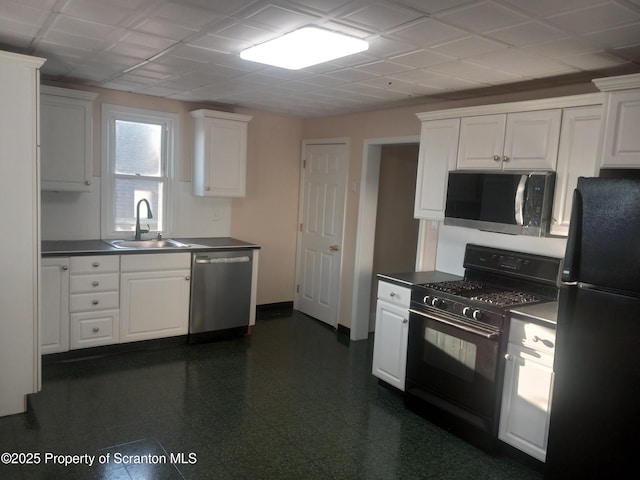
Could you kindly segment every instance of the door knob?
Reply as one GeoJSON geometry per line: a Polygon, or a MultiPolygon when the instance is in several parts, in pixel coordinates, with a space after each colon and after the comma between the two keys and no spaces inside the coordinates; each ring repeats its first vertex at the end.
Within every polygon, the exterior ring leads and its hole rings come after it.
{"type": "Polygon", "coordinates": [[[338,251],[339,249],[338,245],[331,245],[329,248],[330,251],[338,251]]]}

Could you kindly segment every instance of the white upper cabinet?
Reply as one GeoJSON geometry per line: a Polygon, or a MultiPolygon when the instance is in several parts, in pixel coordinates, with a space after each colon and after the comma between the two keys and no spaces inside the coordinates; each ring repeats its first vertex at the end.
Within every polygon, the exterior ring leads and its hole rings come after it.
{"type": "Polygon", "coordinates": [[[191,111],[193,119],[194,144],[193,149],[193,194],[200,196],[227,197],[244,197],[246,187],[247,129],[250,116],[207,110],[191,111]]]}
{"type": "Polygon", "coordinates": [[[568,233],[572,204],[573,193],[576,187],[578,176],[591,177],[598,175],[598,147],[601,125],[602,105],[579,107],[565,109],[563,113],[562,126],[556,172],[554,201],[553,206],[553,216],[550,231],[552,235],[566,236],[568,233]]]}
{"type": "Polygon", "coordinates": [[[497,170],[554,170],[556,165],[562,109],[551,109],[504,114],[486,115],[466,117],[461,119],[459,148],[458,153],[457,168],[461,170],[470,169],[497,170]]]}
{"type": "Polygon", "coordinates": [[[54,87],[42,86],[40,99],[41,113],[41,189],[59,191],[90,191],[92,179],[92,144],[93,102],[98,94],[87,92],[54,87]]]}
{"type": "Polygon", "coordinates": [[[460,122],[459,118],[427,121],[422,123],[414,211],[414,217],[424,219],[443,220],[446,197],[447,177],[450,170],[455,170],[460,122]]]}
{"type": "Polygon", "coordinates": [[[605,101],[604,127],[602,141],[601,168],[640,168],[640,74],[629,75],[595,80],[593,81],[602,91],[609,92],[605,101]]]}

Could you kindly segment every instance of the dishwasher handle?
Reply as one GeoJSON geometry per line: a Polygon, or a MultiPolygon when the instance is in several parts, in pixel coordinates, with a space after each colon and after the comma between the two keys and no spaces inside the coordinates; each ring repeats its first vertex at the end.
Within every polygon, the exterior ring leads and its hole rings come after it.
{"type": "Polygon", "coordinates": [[[218,264],[241,263],[246,263],[251,261],[251,258],[248,256],[226,257],[216,257],[200,256],[196,256],[195,261],[196,264],[218,264]]]}

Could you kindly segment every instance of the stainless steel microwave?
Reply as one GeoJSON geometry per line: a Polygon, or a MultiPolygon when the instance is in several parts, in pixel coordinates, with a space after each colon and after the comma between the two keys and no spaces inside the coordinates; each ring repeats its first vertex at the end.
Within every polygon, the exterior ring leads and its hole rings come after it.
{"type": "Polygon", "coordinates": [[[483,172],[453,171],[449,172],[444,224],[503,233],[536,236],[546,236],[549,231],[555,176],[554,172],[499,172],[489,173],[483,172]]]}

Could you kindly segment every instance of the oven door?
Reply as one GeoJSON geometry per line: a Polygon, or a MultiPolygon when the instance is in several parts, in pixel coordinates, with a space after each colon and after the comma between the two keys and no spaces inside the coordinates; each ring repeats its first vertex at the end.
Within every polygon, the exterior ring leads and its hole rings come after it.
{"type": "Polygon", "coordinates": [[[492,429],[498,389],[498,354],[500,342],[500,333],[495,330],[461,321],[457,317],[441,311],[432,312],[410,309],[406,383],[406,392],[422,400],[459,417],[464,417],[470,422],[483,429],[492,429]]]}

